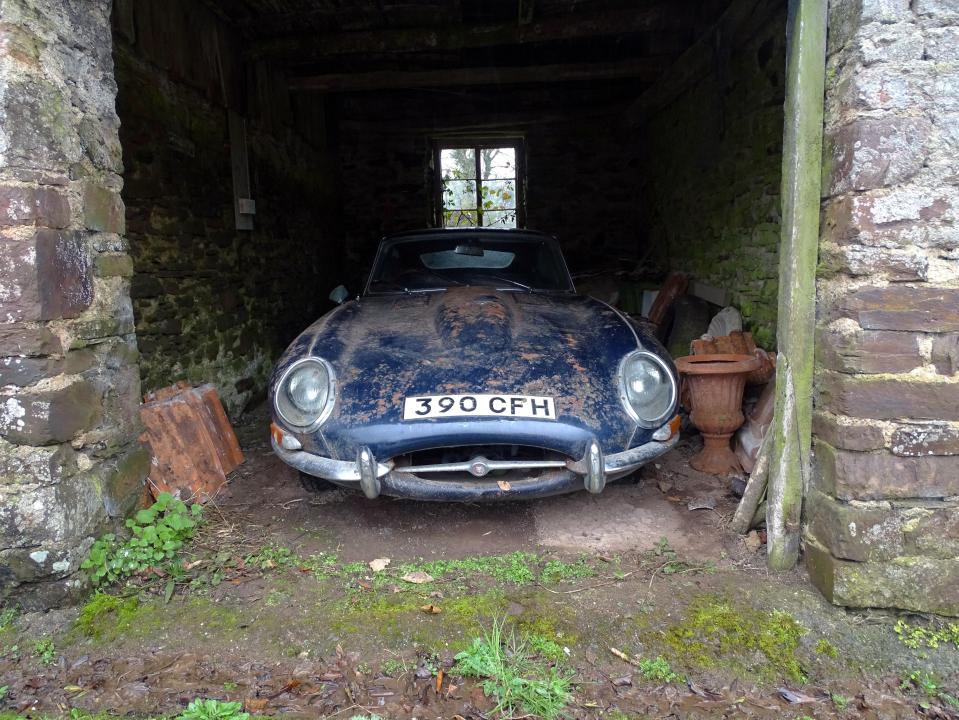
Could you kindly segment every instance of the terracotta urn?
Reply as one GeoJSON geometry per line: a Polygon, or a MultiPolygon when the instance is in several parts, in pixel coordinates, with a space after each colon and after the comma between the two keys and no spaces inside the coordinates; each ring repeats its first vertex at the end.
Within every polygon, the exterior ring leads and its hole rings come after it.
{"type": "Polygon", "coordinates": [[[682,357],[675,361],[677,369],[684,377],[689,389],[691,404],[691,421],[702,434],[704,441],[704,449],[690,460],[691,467],[707,474],[724,475],[743,472],[740,463],[730,446],[730,437],[745,421],[742,411],[743,394],[747,376],[761,366],[761,360],[755,356],[734,354],[708,354],[682,357]]]}

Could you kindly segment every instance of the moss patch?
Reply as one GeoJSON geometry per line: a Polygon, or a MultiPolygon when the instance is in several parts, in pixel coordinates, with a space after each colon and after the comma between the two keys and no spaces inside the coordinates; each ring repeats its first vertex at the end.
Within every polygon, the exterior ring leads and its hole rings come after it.
{"type": "Polygon", "coordinates": [[[697,599],[691,604],[682,620],[668,627],[662,635],[671,656],[691,670],[728,669],[740,676],[771,682],[785,677],[797,682],[805,681],[805,677],[797,656],[801,638],[807,631],[788,613],[777,611],[766,613],[750,608],[742,609],[719,597],[707,596],[697,599]]]}
{"type": "Polygon", "coordinates": [[[73,628],[85,636],[96,639],[101,638],[105,631],[118,625],[128,625],[130,621],[136,614],[139,607],[139,601],[136,596],[124,598],[97,592],[82,608],[73,628]]]}

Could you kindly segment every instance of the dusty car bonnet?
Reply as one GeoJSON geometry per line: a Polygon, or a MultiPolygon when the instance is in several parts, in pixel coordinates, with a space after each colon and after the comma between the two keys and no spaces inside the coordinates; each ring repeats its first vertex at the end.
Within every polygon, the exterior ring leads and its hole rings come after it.
{"type": "Polygon", "coordinates": [[[588,437],[596,435],[609,453],[647,441],[651,431],[638,431],[622,409],[615,375],[622,357],[640,344],[650,351],[662,353],[657,344],[610,307],[590,298],[565,294],[542,294],[474,287],[457,287],[445,291],[387,295],[370,295],[340,306],[306,330],[291,346],[276,367],[273,383],[294,360],[315,355],[330,361],[336,373],[336,403],[331,417],[314,437],[306,439],[308,449],[335,457],[352,457],[358,445],[365,444],[380,458],[440,445],[491,443],[535,444],[577,456],[584,451],[588,437]],[[552,396],[555,401],[557,421],[492,418],[463,420],[443,419],[402,421],[402,405],[408,395],[491,393],[552,396]]]}

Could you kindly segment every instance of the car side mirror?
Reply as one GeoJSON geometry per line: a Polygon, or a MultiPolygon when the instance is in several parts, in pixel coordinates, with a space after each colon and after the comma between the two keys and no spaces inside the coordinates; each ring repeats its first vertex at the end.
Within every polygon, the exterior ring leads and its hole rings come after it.
{"type": "Polygon", "coordinates": [[[349,292],[345,286],[341,284],[334,288],[329,295],[329,299],[337,304],[341,304],[347,300],[349,296],[349,292]]]}

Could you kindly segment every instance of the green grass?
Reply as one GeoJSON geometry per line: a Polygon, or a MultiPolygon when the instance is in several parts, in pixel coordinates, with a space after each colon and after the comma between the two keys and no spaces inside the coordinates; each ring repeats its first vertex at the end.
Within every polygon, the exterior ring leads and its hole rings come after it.
{"type": "Polygon", "coordinates": [[[671,667],[667,661],[659,655],[654,659],[645,659],[641,661],[638,666],[639,671],[644,680],[651,682],[661,682],[670,683],[681,680],[680,676],[672,671],[671,667]]]}
{"type": "Polygon", "coordinates": [[[494,619],[491,629],[480,638],[476,638],[468,649],[456,655],[455,673],[463,676],[481,678],[484,694],[497,702],[493,712],[509,716],[521,714],[532,715],[549,720],[558,718],[571,700],[569,677],[537,658],[530,646],[516,637],[515,633],[504,635],[504,622],[494,619]]]}

